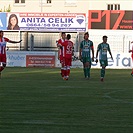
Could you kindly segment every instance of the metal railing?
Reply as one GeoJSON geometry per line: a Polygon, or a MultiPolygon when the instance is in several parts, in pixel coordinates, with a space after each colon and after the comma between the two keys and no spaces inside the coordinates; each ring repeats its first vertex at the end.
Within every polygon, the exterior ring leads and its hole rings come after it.
{"type": "MultiPolygon", "coordinates": [[[[31,32],[6,32],[5,31],[4,36],[10,39],[11,40],[15,40],[17,41],[21,39],[24,40],[20,43],[14,44],[7,43],[7,46],[8,50],[15,50],[28,51],[56,51],[58,50],[56,44],[56,39],[57,41],[60,37],[60,33],[49,33],[43,32],[45,33],[39,32],[33,32],[29,31],[31,32]]],[[[113,34],[109,35],[108,44],[109,42],[112,52],[121,52],[125,53],[129,51],[129,46],[132,36],[126,35],[127,34],[123,35],[116,34],[118,35],[113,34]]],[[[72,36],[72,41],[74,42],[74,46],[75,52],[78,52],[79,50],[80,41],[83,40],[83,33],[70,33],[72,36]]],[[[93,41],[94,45],[94,48],[96,51],[98,44],[102,42],[102,35],[98,34],[91,34],[89,38],[93,41]]]]}

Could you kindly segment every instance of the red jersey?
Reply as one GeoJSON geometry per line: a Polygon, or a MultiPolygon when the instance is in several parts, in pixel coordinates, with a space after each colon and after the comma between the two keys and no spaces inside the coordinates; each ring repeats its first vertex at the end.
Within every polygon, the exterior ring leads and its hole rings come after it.
{"type": "Polygon", "coordinates": [[[63,39],[59,39],[57,45],[57,47],[60,47],[59,53],[60,59],[61,62],[63,59],[63,52],[62,47],[59,46],[63,46],[62,45],[65,41],[63,39]]]}
{"type": "Polygon", "coordinates": [[[4,38],[0,38],[0,54],[6,54],[6,43],[10,40],[8,38],[2,37],[4,38]]]}
{"type": "Polygon", "coordinates": [[[59,39],[57,45],[58,47],[63,45],[61,44],[65,42],[64,41],[63,39],[59,39]]]}
{"type": "Polygon", "coordinates": [[[72,58],[73,50],[73,42],[68,40],[67,40],[62,44],[63,48],[63,57],[68,58],[72,58]]]}

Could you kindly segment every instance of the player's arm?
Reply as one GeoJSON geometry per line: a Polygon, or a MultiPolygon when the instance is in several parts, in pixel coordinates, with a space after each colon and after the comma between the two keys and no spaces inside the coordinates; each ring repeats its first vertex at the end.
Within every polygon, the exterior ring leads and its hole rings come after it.
{"type": "Polygon", "coordinates": [[[82,50],[80,47],[79,54],[79,60],[83,59],[82,58],[81,56],[82,50]]]}
{"type": "Polygon", "coordinates": [[[58,48],[58,60],[60,60],[60,48],[58,48]]]}
{"type": "Polygon", "coordinates": [[[97,50],[96,55],[96,64],[98,61],[98,54],[99,50],[97,50]]]}
{"type": "Polygon", "coordinates": [[[113,57],[109,46],[108,45],[108,50],[112,60],[113,60],[113,57]]]}
{"type": "Polygon", "coordinates": [[[94,61],[94,48],[93,43],[91,47],[92,53],[92,61],[94,61]]]}
{"type": "Polygon", "coordinates": [[[58,48],[62,47],[61,41],[59,40],[57,41],[56,42],[58,48]]]}
{"type": "Polygon", "coordinates": [[[82,58],[81,56],[83,45],[82,47],[82,42],[80,43],[79,56],[79,60],[83,59],[82,58]]]}
{"type": "Polygon", "coordinates": [[[58,41],[56,41],[57,46],[58,50],[58,60],[60,60],[60,50],[62,46],[61,47],[61,43],[59,39],[58,41]]]}
{"type": "Polygon", "coordinates": [[[113,57],[111,51],[109,51],[109,53],[111,57],[112,61],[113,59],[113,57]]]}
{"type": "Polygon", "coordinates": [[[72,56],[74,56],[74,45],[72,48],[72,56]]]}
{"type": "Polygon", "coordinates": [[[23,40],[17,41],[8,40],[9,43],[19,43],[23,40]]]}
{"type": "MultiPolygon", "coordinates": [[[[129,50],[129,54],[131,51],[133,54],[133,50],[129,50]]],[[[133,42],[133,41],[131,42],[132,44],[133,42]]]]}
{"type": "Polygon", "coordinates": [[[131,51],[133,54],[133,50],[129,50],[129,54],[131,51]]]}
{"type": "Polygon", "coordinates": [[[98,55],[100,48],[101,45],[99,44],[97,48],[96,57],[96,64],[98,61],[98,55]]]}
{"type": "Polygon", "coordinates": [[[71,41],[72,45],[72,56],[74,56],[74,43],[72,42],[71,41]]]}

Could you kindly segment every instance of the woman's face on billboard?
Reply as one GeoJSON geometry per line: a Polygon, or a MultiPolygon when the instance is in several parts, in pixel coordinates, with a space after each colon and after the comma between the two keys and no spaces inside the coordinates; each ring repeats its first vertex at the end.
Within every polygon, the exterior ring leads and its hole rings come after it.
{"type": "Polygon", "coordinates": [[[17,24],[17,21],[15,17],[12,17],[10,20],[11,25],[14,26],[17,24]]]}

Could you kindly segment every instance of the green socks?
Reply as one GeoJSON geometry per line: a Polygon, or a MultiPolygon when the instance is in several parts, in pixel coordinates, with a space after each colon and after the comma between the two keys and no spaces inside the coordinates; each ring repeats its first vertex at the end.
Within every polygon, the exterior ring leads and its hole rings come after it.
{"type": "Polygon", "coordinates": [[[87,70],[87,75],[90,79],[90,68],[86,68],[87,70]]]}
{"type": "Polygon", "coordinates": [[[101,69],[101,77],[104,78],[105,74],[105,69],[101,69]]]}
{"type": "Polygon", "coordinates": [[[84,76],[86,77],[90,77],[90,68],[84,68],[84,76]]]}
{"type": "Polygon", "coordinates": [[[86,74],[86,68],[82,69],[84,70],[84,77],[88,76],[86,74]]]}

